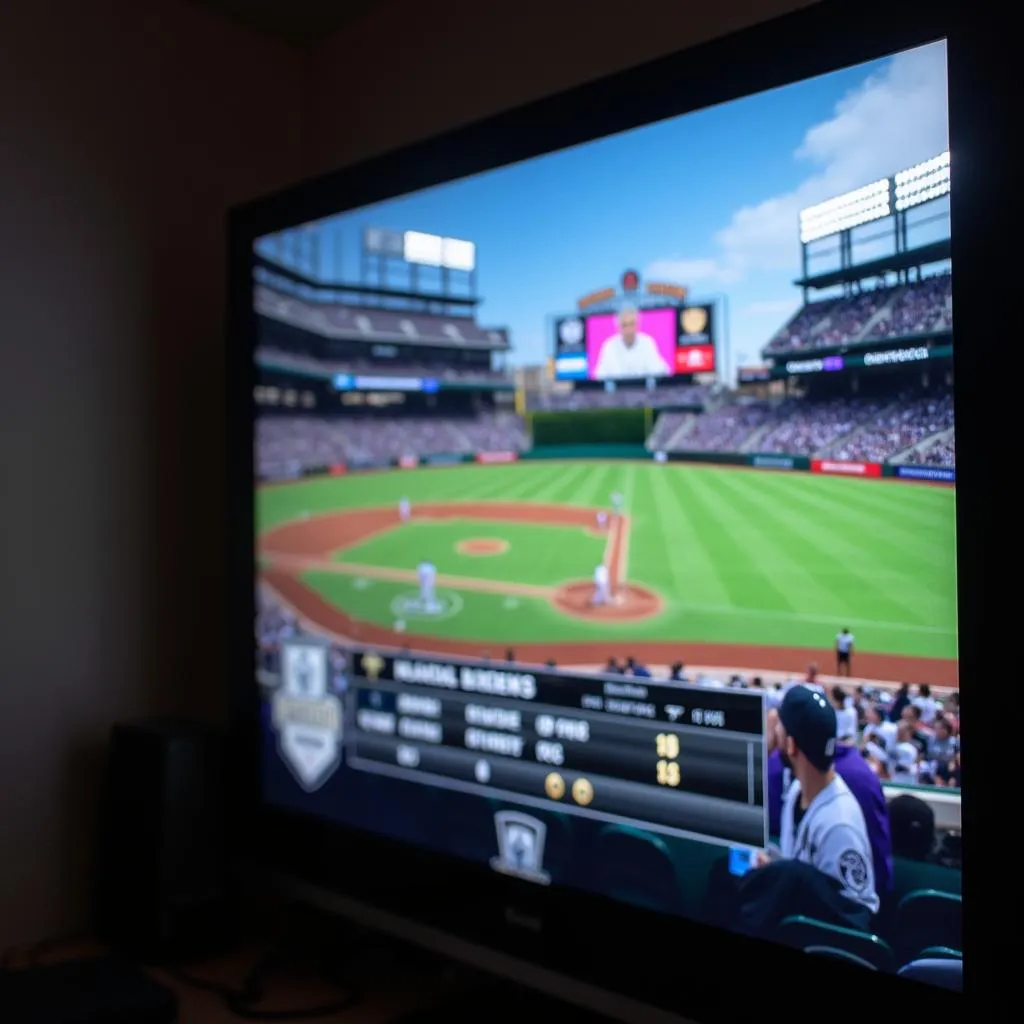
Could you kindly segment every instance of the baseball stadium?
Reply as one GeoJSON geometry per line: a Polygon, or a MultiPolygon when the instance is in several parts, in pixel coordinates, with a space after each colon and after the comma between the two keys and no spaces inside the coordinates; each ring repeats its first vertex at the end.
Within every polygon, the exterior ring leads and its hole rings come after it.
{"type": "MultiPolygon", "coordinates": [[[[690,673],[725,678],[755,674],[769,681],[833,667],[836,633],[847,629],[855,639],[851,677],[892,690],[907,681],[946,690],[957,688],[951,286],[948,239],[913,249],[898,243],[886,257],[813,274],[814,241],[835,228],[811,211],[803,236],[802,307],[764,343],[761,365],[739,368],[735,387],[704,371],[617,387],[557,379],[566,355],[556,338],[551,364],[531,371],[510,370],[510,332],[478,324],[472,268],[461,294],[388,289],[366,282],[329,287],[271,255],[259,254],[255,299],[260,325],[257,441],[259,569],[266,614],[285,614],[326,638],[417,650],[588,669],[628,658],[658,674],[682,662],[690,673]],[[417,567],[427,561],[436,571],[436,602],[421,602],[417,567]],[[611,599],[594,602],[595,569],[606,570],[611,599]]],[[[628,273],[621,294],[588,296],[573,316],[585,317],[623,303],[696,308],[686,291],[628,273]]],[[[385,231],[367,235],[365,265],[379,269],[400,249],[385,231]]],[[[710,299],[699,306],[712,334],[723,331],[724,304],[710,299]]],[[[949,166],[947,154],[917,170],[926,183],[949,166]]],[[[721,336],[701,338],[721,349],[721,336]]]]}

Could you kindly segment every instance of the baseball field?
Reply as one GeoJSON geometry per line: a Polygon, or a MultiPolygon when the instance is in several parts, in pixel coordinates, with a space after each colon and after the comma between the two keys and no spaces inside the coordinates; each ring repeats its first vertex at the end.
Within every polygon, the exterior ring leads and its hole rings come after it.
{"type": "Polygon", "coordinates": [[[511,646],[523,662],[589,665],[629,655],[658,666],[681,659],[692,665],[801,672],[815,659],[828,671],[836,632],[847,626],[855,635],[854,675],[861,678],[957,685],[954,489],[946,487],[701,465],[587,461],[525,461],[520,463],[381,471],[262,486],[257,495],[258,558],[262,583],[317,631],[356,642],[498,658],[511,646]],[[438,602],[429,615],[419,608],[416,566],[424,559],[437,566],[438,602]],[[607,564],[619,598],[614,606],[594,609],[590,601],[594,568],[607,564]],[[597,516],[617,490],[624,496],[623,515],[600,527],[597,516]],[[413,516],[403,523],[398,504],[407,497],[413,516]]]}

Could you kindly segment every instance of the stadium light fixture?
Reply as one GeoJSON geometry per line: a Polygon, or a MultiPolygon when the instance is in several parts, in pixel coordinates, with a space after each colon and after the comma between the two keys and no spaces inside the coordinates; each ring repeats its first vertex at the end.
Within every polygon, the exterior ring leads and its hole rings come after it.
{"type": "Polygon", "coordinates": [[[890,215],[892,211],[889,179],[883,179],[800,211],[800,238],[802,243],[812,242],[890,215]]]}
{"type": "Polygon", "coordinates": [[[950,192],[950,155],[947,151],[936,157],[896,174],[894,178],[895,207],[897,211],[902,211],[936,199],[950,192]]]}
{"type": "Polygon", "coordinates": [[[407,262],[417,264],[468,272],[475,269],[475,244],[467,241],[418,232],[408,231],[404,233],[403,256],[407,262]]]}

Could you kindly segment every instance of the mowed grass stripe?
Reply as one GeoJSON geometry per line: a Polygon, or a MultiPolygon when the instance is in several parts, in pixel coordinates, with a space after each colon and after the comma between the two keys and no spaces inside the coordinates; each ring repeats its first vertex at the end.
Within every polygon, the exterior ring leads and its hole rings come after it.
{"type": "Polygon", "coordinates": [[[801,527],[810,535],[821,536],[825,545],[847,565],[849,573],[868,587],[896,598],[904,606],[913,610],[914,618],[901,620],[948,629],[955,628],[955,591],[952,559],[946,558],[947,546],[931,544],[927,554],[916,544],[895,545],[886,535],[885,525],[868,512],[851,511],[836,503],[813,496],[804,488],[791,488],[792,477],[758,478],[758,492],[768,492],[771,509],[780,511],[794,527],[801,527]]]}
{"type": "Polygon", "coordinates": [[[647,472],[639,493],[632,534],[632,576],[641,582],[649,582],[666,595],[691,605],[727,606],[732,604],[732,598],[719,570],[719,564],[711,555],[706,545],[708,530],[706,519],[692,501],[688,501],[684,475],[667,467],[656,467],[647,472]]]}
{"type": "Polygon", "coordinates": [[[908,566],[931,587],[934,581],[941,578],[947,563],[951,568],[953,561],[951,550],[928,535],[918,525],[917,529],[894,525],[892,516],[875,515],[869,510],[851,507],[849,502],[841,501],[825,493],[792,486],[792,477],[765,474],[758,478],[758,489],[790,508],[799,510],[806,518],[835,528],[833,532],[838,550],[859,551],[865,543],[885,556],[885,574],[905,575],[908,566]]]}
{"type": "Polygon", "coordinates": [[[838,617],[860,609],[864,616],[891,622],[921,622],[919,614],[908,603],[893,598],[890,593],[862,571],[865,564],[874,569],[876,561],[867,551],[862,553],[858,563],[836,555],[834,531],[794,514],[790,509],[782,510],[777,502],[765,501],[757,486],[758,475],[723,472],[712,479],[712,486],[729,499],[741,513],[757,520],[757,528],[769,546],[788,557],[795,570],[791,578],[802,597],[800,606],[826,610],[835,609],[838,617]]]}
{"type": "Polygon", "coordinates": [[[543,484],[530,495],[530,500],[553,504],[578,504],[580,487],[590,475],[591,467],[586,464],[564,465],[559,472],[552,472],[550,467],[546,467],[543,476],[543,484]]]}
{"type": "MultiPolygon", "coordinates": [[[[888,516],[911,529],[923,530],[928,534],[946,529],[955,494],[952,490],[905,483],[841,479],[830,481],[831,486],[827,489],[835,500],[878,516],[888,516]],[[922,494],[928,495],[925,500],[920,499],[922,494]]],[[[803,479],[809,485],[822,478],[812,476],[803,479]]]]}
{"type": "Polygon", "coordinates": [[[771,553],[763,538],[712,485],[712,473],[668,469],[679,478],[673,483],[681,505],[692,524],[695,542],[701,545],[712,564],[732,606],[738,609],[750,608],[759,610],[784,612],[798,610],[774,579],[777,556],[768,557],[771,553]]]}

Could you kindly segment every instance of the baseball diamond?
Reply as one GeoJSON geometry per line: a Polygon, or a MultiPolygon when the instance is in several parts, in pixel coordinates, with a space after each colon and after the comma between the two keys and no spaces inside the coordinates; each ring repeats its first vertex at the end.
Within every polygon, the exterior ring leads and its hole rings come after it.
{"type": "Polygon", "coordinates": [[[857,676],[957,686],[954,517],[952,488],[699,465],[585,461],[541,461],[363,473],[262,486],[257,496],[260,580],[315,630],[357,642],[475,656],[498,654],[510,645],[523,662],[585,665],[628,653],[650,664],[687,663],[800,673],[816,658],[828,659],[837,629],[848,627],[857,633],[857,676]],[[416,584],[416,565],[423,559],[437,565],[438,614],[399,620],[396,611],[416,584]],[[599,608],[591,605],[593,569],[608,566],[615,601],[599,608]],[[625,496],[624,512],[601,528],[597,517],[616,490],[625,496]],[[412,515],[405,523],[398,514],[401,498],[410,500],[412,515]]]}

